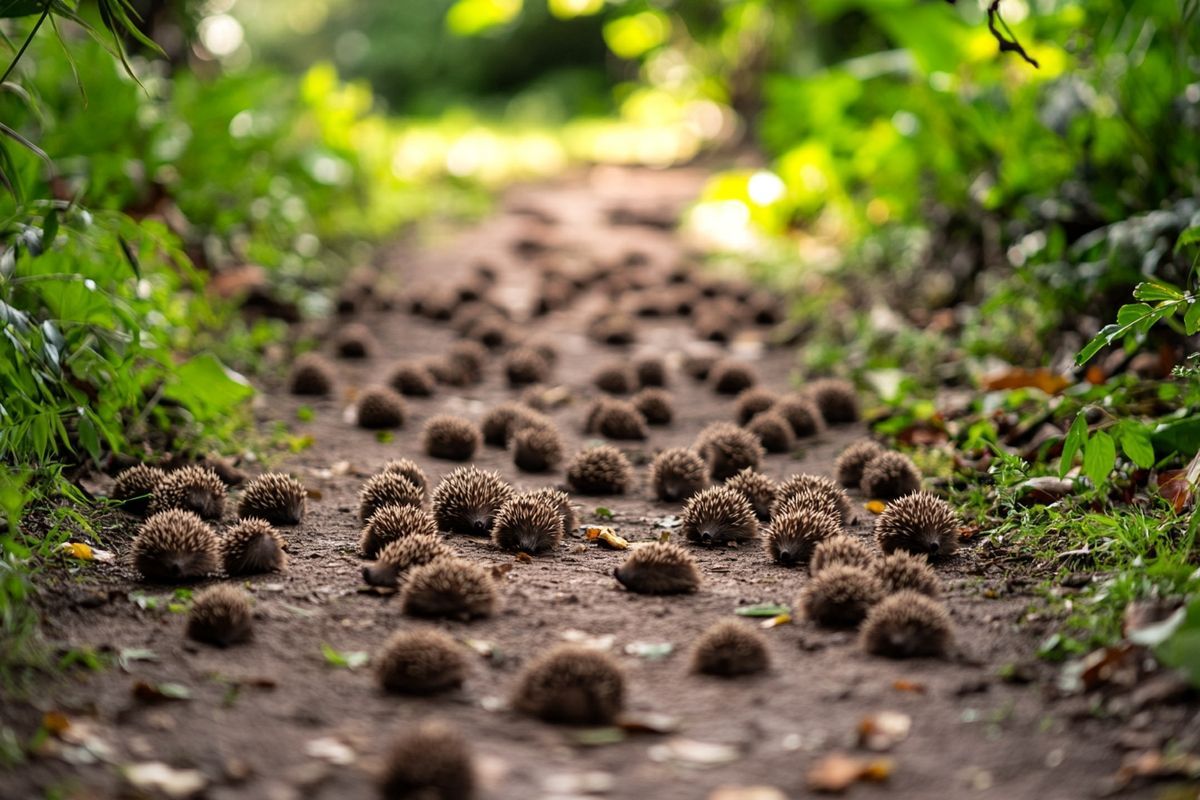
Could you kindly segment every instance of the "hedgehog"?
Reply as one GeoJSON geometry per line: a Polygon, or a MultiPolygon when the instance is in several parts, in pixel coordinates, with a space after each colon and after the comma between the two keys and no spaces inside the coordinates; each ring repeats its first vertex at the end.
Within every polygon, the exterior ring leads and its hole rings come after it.
{"type": "Polygon", "coordinates": [[[757,415],[770,409],[780,399],[777,393],[764,387],[755,386],[744,390],[738,394],[735,403],[735,414],[739,425],[744,425],[757,415]]]}
{"type": "Polygon", "coordinates": [[[496,516],[492,531],[493,542],[503,550],[537,554],[555,549],[561,541],[564,534],[564,520],[559,505],[540,494],[524,493],[509,497],[496,516]]]}
{"type": "Polygon", "coordinates": [[[509,352],[506,356],[503,363],[505,374],[510,387],[516,388],[547,381],[551,368],[539,351],[529,347],[519,347],[509,352]]]}
{"type": "Polygon", "coordinates": [[[669,293],[665,301],[667,310],[671,313],[683,317],[689,317],[695,310],[698,300],[696,292],[689,287],[681,287],[669,293]]]}
{"type": "Polygon", "coordinates": [[[375,561],[362,567],[362,576],[365,583],[372,586],[394,588],[398,585],[401,576],[414,567],[429,563],[438,558],[458,556],[455,550],[436,534],[419,533],[408,535],[387,543],[379,550],[375,561]]]}
{"type": "Polygon", "coordinates": [[[764,456],[764,450],[757,437],[745,430],[727,422],[716,422],[708,425],[702,430],[695,443],[695,449],[706,461],[710,476],[714,480],[726,480],[746,468],[758,469],[764,456]]]}
{"type": "Polygon", "coordinates": [[[388,639],[376,660],[376,677],[382,689],[386,692],[415,695],[428,695],[460,687],[466,678],[467,664],[462,647],[454,639],[437,630],[409,630],[396,633],[388,639]]]}
{"type": "Polygon", "coordinates": [[[880,602],[870,610],[862,627],[860,641],[864,650],[871,654],[896,659],[914,657],[943,657],[948,653],[954,638],[951,620],[943,604],[928,596],[911,590],[904,590],[891,595],[880,602]]]}
{"type": "Polygon", "coordinates": [[[231,585],[222,584],[207,588],[195,596],[188,614],[186,632],[188,637],[194,640],[222,647],[247,641],[253,637],[251,597],[243,590],[231,585]]]}
{"type": "Polygon", "coordinates": [[[769,291],[759,290],[752,293],[749,298],[747,304],[752,321],[757,325],[764,326],[775,325],[783,318],[779,299],[769,291]]]}
{"type": "Polygon", "coordinates": [[[367,522],[377,510],[387,505],[412,506],[419,508],[423,505],[424,492],[408,478],[397,472],[385,471],[369,477],[359,491],[359,518],[361,522],[367,522]]]}
{"type": "Polygon", "coordinates": [[[843,565],[866,569],[874,569],[876,561],[875,556],[869,548],[857,539],[841,534],[837,534],[820,541],[813,550],[809,563],[810,575],[815,576],[823,570],[834,565],[843,565]]]}
{"type": "Polygon", "coordinates": [[[473,385],[482,381],[484,367],[490,358],[485,347],[475,341],[460,341],[449,345],[445,353],[445,361],[456,373],[457,377],[461,379],[463,385],[473,385]]]}
{"type": "Polygon", "coordinates": [[[636,380],[630,369],[623,363],[617,362],[602,366],[593,375],[592,382],[596,387],[607,394],[622,395],[630,393],[634,388],[636,380]]]}
{"type": "Polygon", "coordinates": [[[805,506],[832,510],[839,522],[843,524],[851,518],[852,503],[847,493],[833,481],[826,477],[808,474],[794,474],[778,486],[776,506],[781,509],[785,506],[792,507],[805,506]]]}
{"type": "Polygon", "coordinates": [[[339,357],[347,359],[359,359],[368,358],[375,349],[375,342],[371,330],[361,323],[349,323],[341,328],[334,336],[334,346],[339,357]]]}
{"type": "Polygon", "coordinates": [[[421,397],[431,396],[435,393],[436,379],[434,374],[427,365],[414,361],[404,361],[395,364],[386,379],[387,386],[404,396],[421,397]]]}
{"type": "Polygon", "coordinates": [[[788,421],[781,415],[772,411],[766,411],[757,415],[746,425],[746,429],[758,438],[767,453],[784,453],[789,452],[795,447],[795,440],[793,431],[788,421]]]}
{"type": "Polygon", "coordinates": [[[722,359],[712,366],[708,379],[714,391],[720,394],[735,395],[757,384],[757,378],[753,370],[749,365],[729,359],[722,359]]]}
{"type": "Polygon", "coordinates": [[[420,360],[420,365],[430,372],[437,384],[455,387],[463,387],[473,384],[469,376],[461,365],[446,356],[432,356],[420,360]]]}
{"type": "Polygon", "coordinates": [[[667,370],[664,360],[657,356],[644,356],[634,361],[633,368],[637,386],[641,388],[658,387],[664,387],[667,383],[667,370]]]}
{"type": "Polygon", "coordinates": [[[745,468],[726,481],[724,485],[728,488],[740,493],[750,504],[757,518],[762,521],[768,520],[776,498],[777,488],[774,482],[767,476],[750,468],[745,468]]]}
{"type": "Polygon", "coordinates": [[[634,320],[626,315],[620,314],[609,314],[589,325],[589,334],[595,341],[612,346],[623,346],[631,344],[636,340],[636,326],[634,320]]]}
{"type": "Polygon", "coordinates": [[[794,434],[798,438],[804,438],[813,436],[822,432],[825,428],[825,421],[818,406],[809,398],[798,394],[788,394],[778,400],[771,410],[778,414],[787,420],[791,426],[794,434]]]}
{"type": "Polygon", "coordinates": [[[623,707],[625,694],[625,681],[619,664],[607,654],[573,644],[562,644],[548,651],[526,666],[520,675],[512,703],[514,708],[547,722],[583,725],[607,725],[612,723],[623,707]]]}
{"type": "Polygon", "coordinates": [[[662,501],[671,502],[685,500],[704,488],[706,484],[707,468],[704,462],[694,451],[684,448],[669,448],[658,454],[653,460],[649,468],[649,481],[654,490],[656,498],[662,501]]]}
{"type": "Polygon", "coordinates": [[[266,473],[252,480],[245,488],[238,505],[238,517],[257,517],[277,525],[298,525],[305,514],[307,491],[303,484],[290,476],[282,473],[266,473]]]}
{"type": "Polygon", "coordinates": [[[903,550],[896,550],[874,565],[874,571],[888,593],[893,593],[909,590],[932,597],[937,598],[941,592],[940,582],[935,572],[929,565],[925,557],[912,554],[903,550]]]}
{"type": "Polygon", "coordinates": [[[489,536],[492,529],[494,517],[502,505],[512,494],[512,489],[497,472],[480,470],[473,466],[457,468],[445,477],[434,490],[432,501],[433,513],[439,529],[448,532],[476,536],[489,536]]]}
{"type": "Polygon", "coordinates": [[[497,314],[489,314],[482,318],[472,328],[468,334],[469,339],[478,342],[488,349],[495,351],[503,348],[513,341],[513,331],[508,321],[497,314]]]}
{"type": "Polygon", "coordinates": [[[734,677],[761,673],[767,671],[770,665],[770,655],[765,638],[759,633],[743,624],[726,619],[711,626],[696,640],[691,657],[691,671],[698,673],[723,677],[734,677]]]}
{"type": "Polygon", "coordinates": [[[382,548],[389,543],[414,535],[437,535],[437,525],[430,513],[419,506],[411,505],[384,505],[370,516],[360,536],[359,548],[362,555],[367,558],[375,558],[382,548]]]}
{"type": "Polygon", "coordinates": [[[774,516],[764,541],[765,550],[779,565],[790,566],[808,563],[818,544],[840,534],[842,529],[837,520],[827,513],[805,509],[788,511],[774,516]]]}
{"type": "Polygon", "coordinates": [[[594,432],[613,440],[642,440],[647,439],[646,420],[631,402],[609,398],[603,398],[595,402],[589,412],[585,429],[590,433],[594,432]]]}
{"type": "Polygon", "coordinates": [[[547,417],[522,404],[510,402],[501,404],[486,412],[479,425],[486,444],[498,447],[506,447],[512,435],[518,430],[535,425],[549,426],[553,424],[547,417]]]}
{"type": "Polygon", "coordinates": [[[562,461],[564,445],[557,428],[552,425],[535,425],[522,428],[512,435],[509,445],[515,466],[524,472],[539,473],[556,469],[562,461]]]}
{"type": "Polygon", "coordinates": [[[884,452],[867,462],[863,469],[860,483],[861,489],[868,497],[887,501],[896,499],[921,490],[921,473],[914,463],[905,455],[894,452],[884,452]]]}
{"type": "Polygon", "coordinates": [[[568,483],[575,492],[587,495],[615,495],[624,494],[629,488],[632,475],[632,466],[627,458],[621,451],[610,445],[599,445],[579,451],[568,464],[566,474],[568,483]]]}
{"type": "Polygon", "coordinates": [[[855,422],[860,418],[860,412],[858,396],[852,384],[844,380],[831,378],[814,381],[807,388],[807,393],[817,405],[823,418],[831,424],[839,424],[855,422]]]}
{"type": "Polygon", "coordinates": [[[132,544],[134,566],[146,580],[167,583],[175,583],[199,578],[218,569],[219,541],[209,526],[194,512],[178,509],[169,509],[153,514],[143,522],[132,544]]]}
{"type": "Polygon", "coordinates": [[[732,319],[722,311],[708,304],[704,304],[695,310],[692,321],[692,331],[697,340],[725,344],[732,340],[737,331],[736,320],[732,319]]]}
{"type": "Polygon", "coordinates": [[[479,430],[471,421],[452,415],[443,414],[430,417],[422,428],[422,448],[430,457],[460,462],[471,459],[480,445],[482,438],[479,430]]]}
{"type": "Polygon", "coordinates": [[[646,388],[638,392],[632,399],[633,406],[644,418],[647,424],[654,426],[670,424],[674,417],[673,403],[670,393],[662,389],[656,388],[646,388]]]}
{"type": "Polygon", "coordinates": [[[494,615],[498,602],[497,589],[489,571],[474,563],[458,558],[438,558],[426,564],[412,568],[408,573],[400,598],[402,612],[410,616],[429,617],[441,617],[467,620],[494,615]]]}
{"type": "Polygon", "coordinates": [[[226,573],[231,576],[237,576],[285,570],[287,560],[284,551],[285,543],[267,520],[247,516],[226,533],[219,543],[220,556],[226,573]]]}
{"type": "Polygon", "coordinates": [[[807,617],[823,627],[838,628],[853,628],[860,623],[873,605],[880,601],[884,595],[884,588],[877,578],[866,570],[852,566],[834,565],[824,569],[808,583],[800,595],[798,605],[803,608],[807,617]]]}
{"type": "Polygon", "coordinates": [[[714,486],[700,491],[687,500],[681,515],[681,530],[689,541],[706,545],[748,541],[758,536],[758,522],[753,508],[743,495],[732,489],[722,486],[714,486]]]}
{"type": "Polygon", "coordinates": [[[682,366],[685,373],[698,382],[703,382],[707,381],[714,365],[719,361],[716,356],[709,354],[696,354],[685,357],[682,366]]]}
{"type": "Polygon", "coordinates": [[[381,386],[366,389],[359,395],[356,405],[356,419],[359,427],[370,430],[392,429],[402,427],[407,415],[407,408],[402,396],[390,388],[381,386]]]}
{"type": "Polygon", "coordinates": [[[122,510],[137,516],[144,516],[148,511],[155,488],[166,475],[160,468],[139,464],[124,470],[117,475],[110,496],[112,500],[120,504],[122,510]]]}
{"type": "Polygon", "coordinates": [[[561,490],[549,487],[545,487],[525,493],[526,495],[539,499],[543,502],[550,504],[556,509],[562,519],[564,534],[573,534],[579,527],[579,521],[574,507],[571,503],[569,495],[561,490]]]}
{"type": "Polygon", "coordinates": [[[428,479],[423,469],[411,459],[401,458],[388,461],[381,472],[396,474],[406,479],[421,492],[422,498],[428,494],[428,479]]]}
{"type": "Polygon", "coordinates": [[[226,495],[226,486],[211,468],[192,465],[169,472],[158,483],[151,497],[148,509],[150,515],[172,509],[192,511],[204,519],[220,519],[224,510],[226,495]]]}
{"type": "Polygon", "coordinates": [[[664,542],[657,542],[636,547],[622,565],[615,568],[613,574],[617,581],[629,591],[645,594],[677,594],[695,592],[700,585],[701,575],[694,558],[680,546],[664,542]]]}
{"type": "Polygon", "coordinates": [[[406,728],[404,733],[393,741],[386,756],[386,766],[379,780],[379,793],[383,800],[413,800],[417,798],[432,800],[469,800],[476,796],[476,780],[468,743],[464,736],[446,723],[435,720],[422,722],[415,728],[406,728]]]}
{"type": "Polygon", "coordinates": [[[318,353],[305,353],[295,359],[288,377],[288,388],[291,394],[302,396],[326,396],[332,392],[335,381],[335,371],[329,361],[318,353]]]}
{"type": "Polygon", "coordinates": [[[529,345],[534,351],[538,353],[549,367],[553,367],[557,364],[559,357],[558,347],[549,341],[543,339],[534,342],[529,345]]]}
{"type": "Polygon", "coordinates": [[[885,554],[901,551],[925,555],[930,559],[938,559],[952,554],[957,548],[960,519],[948,503],[928,492],[923,491],[907,495],[889,504],[876,520],[875,532],[877,541],[885,554]]]}
{"type": "Polygon", "coordinates": [[[886,451],[882,446],[873,440],[863,439],[852,444],[843,450],[837,458],[835,464],[835,473],[838,483],[847,488],[858,488],[861,482],[864,469],[869,462],[886,451]]]}

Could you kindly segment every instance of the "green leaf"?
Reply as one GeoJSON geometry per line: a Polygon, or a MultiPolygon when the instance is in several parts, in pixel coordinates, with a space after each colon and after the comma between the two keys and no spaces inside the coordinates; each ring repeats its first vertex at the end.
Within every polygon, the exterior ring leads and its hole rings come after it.
{"type": "Polygon", "coordinates": [[[1195,415],[1159,425],[1152,434],[1151,439],[1156,451],[1165,455],[1179,453],[1189,458],[1200,450],[1200,415],[1195,415]]]}
{"type": "Polygon", "coordinates": [[[1059,477],[1065,477],[1072,467],[1076,455],[1087,440],[1088,428],[1084,412],[1080,411],[1077,415],[1069,430],[1064,442],[1059,468],[1059,477]]]}
{"type": "Polygon", "coordinates": [[[176,699],[191,699],[191,690],[185,685],[173,682],[163,682],[155,685],[155,687],[161,695],[167,698],[176,699]]]}
{"type": "Polygon", "coordinates": [[[45,0],[0,0],[0,18],[15,18],[40,14],[44,11],[46,5],[45,0]]]}
{"type": "Polygon", "coordinates": [[[734,613],[740,616],[749,617],[758,617],[769,618],[791,613],[791,609],[787,606],[773,603],[764,603],[736,608],[734,613]]]}
{"type": "Polygon", "coordinates": [[[1186,335],[1193,335],[1200,330],[1200,301],[1194,301],[1189,304],[1186,312],[1184,316],[1184,324],[1186,335]]]}
{"type": "Polygon", "coordinates": [[[226,414],[253,396],[254,390],[243,376],[227,368],[212,354],[203,354],[194,357],[176,368],[172,381],[164,391],[164,396],[189,408],[196,416],[209,419],[226,414]]]}
{"type": "Polygon", "coordinates": [[[42,242],[43,250],[48,250],[53,244],[57,236],[59,224],[58,212],[56,208],[52,208],[45,216],[42,229],[43,233],[43,238],[42,242]]]}
{"type": "Polygon", "coordinates": [[[1135,287],[1133,295],[1136,299],[1148,302],[1171,301],[1184,299],[1185,293],[1176,286],[1160,281],[1148,281],[1140,283],[1135,287]]]}
{"type": "Polygon", "coordinates": [[[98,432],[95,424],[85,409],[79,409],[80,413],[78,421],[78,427],[79,439],[84,448],[94,461],[98,462],[100,458],[100,445],[98,432]]]}
{"type": "Polygon", "coordinates": [[[1095,487],[1099,488],[1106,484],[1107,480],[1115,465],[1116,455],[1116,449],[1114,440],[1109,434],[1103,431],[1098,431],[1089,438],[1084,451],[1084,471],[1095,487]]]}
{"type": "Polygon", "coordinates": [[[1178,238],[1173,251],[1177,254],[1187,246],[1192,245],[1200,244],[1200,226],[1193,226],[1182,231],[1178,238]]]}
{"type": "Polygon", "coordinates": [[[321,643],[322,653],[327,663],[337,668],[343,668],[352,670],[367,664],[369,660],[369,653],[358,651],[340,652],[327,643],[321,643]]]}
{"type": "Polygon", "coordinates": [[[601,506],[596,508],[593,513],[596,518],[610,520],[614,518],[614,512],[609,508],[601,506]]]}
{"type": "Polygon", "coordinates": [[[1121,433],[1120,440],[1122,451],[1136,466],[1145,469],[1153,466],[1155,453],[1147,431],[1139,425],[1134,424],[1124,428],[1121,433]]]}
{"type": "Polygon", "coordinates": [[[1192,600],[1188,605],[1182,621],[1166,641],[1156,648],[1156,655],[1167,666],[1184,669],[1193,685],[1200,686],[1200,598],[1192,600]]]}

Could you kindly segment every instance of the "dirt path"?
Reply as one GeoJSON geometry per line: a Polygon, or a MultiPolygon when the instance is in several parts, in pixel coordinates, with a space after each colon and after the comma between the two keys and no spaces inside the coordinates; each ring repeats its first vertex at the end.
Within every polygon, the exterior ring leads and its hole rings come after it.
{"type": "MultiPolygon", "coordinates": [[[[486,543],[456,537],[455,547],[481,564],[513,564],[502,582],[503,609],[495,618],[471,623],[424,623],[401,616],[396,598],[361,592],[355,491],[386,460],[404,455],[421,463],[434,483],[457,465],[424,457],[417,443],[423,420],[438,412],[475,418],[514,395],[493,363],[482,385],[462,390],[440,387],[432,399],[409,399],[410,418],[389,444],[345,421],[346,393],[378,381],[391,360],[440,354],[456,337],[448,327],[397,311],[361,315],[380,341],[380,354],[364,362],[340,361],[337,397],[312,403],[267,386],[259,414],[264,429],[279,422],[315,444],[281,464],[319,493],[302,525],[286,534],[292,551],[289,572],[245,580],[256,601],[256,639],[226,651],[194,644],[183,637],[184,615],[164,611],[170,588],[141,585],[125,561],[97,566],[46,605],[52,639],[117,652],[152,651],[154,657],[92,673],[76,672],[12,714],[26,726],[46,711],[61,711],[110,749],[94,765],[72,748],[37,760],[0,779],[0,798],[40,798],[50,785],[70,789],[69,797],[111,797],[120,783],[114,764],[157,761],[202,772],[211,798],[359,798],[375,796],[373,779],[391,735],[427,715],[447,718],[469,733],[488,798],[570,797],[583,792],[563,776],[588,774],[614,798],[704,798],[717,786],[773,785],[788,797],[807,796],[805,771],[832,750],[855,751],[855,731],[863,716],[888,709],[912,716],[912,734],[887,754],[895,763],[887,785],[854,787],[854,796],[928,797],[1077,798],[1094,794],[1119,761],[1112,730],[1070,705],[1046,699],[1052,670],[1034,663],[1035,683],[1020,686],[995,677],[1005,665],[1030,663],[1036,639],[1017,626],[1031,598],[1012,594],[999,570],[972,547],[940,570],[963,655],[955,660],[896,662],[864,656],[852,634],[823,631],[801,621],[767,630],[775,668],[762,678],[731,681],[695,677],[687,672],[689,645],[699,633],[743,604],[793,601],[808,575],[771,564],[758,547],[696,551],[706,582],[696,596],[657,598],[626,593],[610,575],[623,556],[569,536],[559,551],[523,564],[486,543]],[[612,651],[628,673],[630,711],[669,714],[681,725],[674,735],[635,734],[613,744],[579,745],[578,732],[535,722],[502,708],[522,662],[561,640],[567,630],[612,637],[612,651]],[[426,700],[381,694],[370,668],[338,669],[327,663],[320,646],[373,653],[394,630],[422,625],[494,645],[492,658],[477,658],[463,690],[426,700]],[[733,745],[737,757],[711,766],[690,763],[678,739],[733,745]],[[134,682],[183,684],[191,699],[147,704],[130,695],[134,682]],[[626,652],[635,643],[669,643],[674,651],[657,661],[626,652]],[[345,744],[343,764],[312,755],[314,739],[345,744]],[[139,608],[136,597],[162,598],[156,610],[139,608]],[[297,421],[302,404],[316,410],[312,422],[297,421]]],[[[533,235],[607,262],[635,250],[668,265],[681,255],[674,236],[653,226],[609,226],[605,210],[621,204],[660,213],[694,197],[702,175],[684,171],[668,173],[604,171],[590,178],[510,191],[502,211],[474,229],[415,251],[392,251],[385,266],[406,286],[453,281],[482,257],[502,268],[495,296],[522,314],[530,302],[531,268],[511,245],[533,235]]],[[[574,401],[550,412],[573,452],[589,438],[581,433],[592,371],[602,362],[647,350],[666,356],[695,346],[690,328],[676,319],[641,321],[639,344],[625,350],[597,345],[584,334],[586,319],[606,301],[598,292],[522,328],[560,349],[552,383],[569,388],[574,401]]],[[[732,419],[732,403],[676,370],[669,377],[679,416],[670,428],[653,428],[649,441],[623,448],[643,465],[658,448],[689,444],[708,421],[732,419]]],[[[600,504],[615,511],[614,525],[630,540],[657,539],[656,521],[679,511],[679,505],[658,503],[640,480],[637,490],[621,498],[579,499],[587,522],[600,504]]],[[[864,429],[849,425],[804,442],[802,456],[770,455],[763,470],[777,479],[798,471],[830,474],[834,456],[864,429]]],[[[792,355],[742,341],[735,346],[771,388],[784,389],[794,380],[792,355]]],[[[562,484],[563,472],[538,477],[517,472],[505,451],[488,447],[474,461],[503,473],[517,488],[562,484]]],[[[857,494],[853,533],[867,538],[874,522],[857,494]]],[[[133,527],[110,543],[124,557],[133,527]]]]}

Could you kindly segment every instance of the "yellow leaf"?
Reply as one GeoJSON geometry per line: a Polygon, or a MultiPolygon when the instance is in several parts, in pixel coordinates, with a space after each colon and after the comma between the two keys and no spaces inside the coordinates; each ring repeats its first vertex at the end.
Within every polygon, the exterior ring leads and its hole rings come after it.
{"type": "Polygon", "coordinates": [[[93,560],[93,555],[92,548],[88,545],[83,543],[65,542],[60,547],[61,551],[71,557],[82,560],[88,561],[93,560]]]}
{"type": "Polygon", "coordinates": [[[629,545],[628,541],[618,535],[613,528],[605,526],[589,526],[585,532],[587,540],[598,540],[612,549],[623,550],[627,549],[629,545]]]}
{"type": "Polygon", "coordinates": [[[43,729],[52,735],[57,736],[61,735],[70,728],[70,722],[66,715],[61,712],[55,711],[44,713],[42,724],[43,729]]]}
{"type": "Polygon", "coordinates": [[[791,623],[792,619],[791,615],[787,613],[783,613],[763,621],[760,625],[762,628],[767,629],[791,623]]]}
{"type": "Polygon", "coordinates": [[[885,509],[885,503],[879,500],[872,500],[864,504],[867,510],[874,514],[881,514],[885,509]]]}

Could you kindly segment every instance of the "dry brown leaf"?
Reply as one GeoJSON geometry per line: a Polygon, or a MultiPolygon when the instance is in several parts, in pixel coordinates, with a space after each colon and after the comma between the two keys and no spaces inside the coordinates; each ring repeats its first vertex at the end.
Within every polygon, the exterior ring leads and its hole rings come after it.
{"type": "Polygon", "coordinates": [[[585,530],[587,540],[598,540],[603,544],[612,549],[619,550],[624,550],[629,548],[629,542],[615,532],[613,528],[606,526],[590,526],[585,530]]]}
{"type": "Polygon", "coordinates": [[[739,749],[732,745],[681,738],[676,738],[650,748],[649,753],[651,760],[659,762],[672,761],[695,766],[714,766],[735,761],[741,757],[739,749]]]}
{"type": "Polygon", "coordinates": [[[523,552],[519,552],[515,557],[515,562],[525,564],[533,562],[533,558],[529,553],[523,552]]]}
{"type": "Polygon", "coordinates": [[[61,712],[56,711],[52,711],[44,714],[42,722],[42,728],[48,733],[57,737],[61,736],[70,728],[71,724],[67,716],[61,712]]]}
{"type": "Polygon", "coordinates": [[[893,763],[889,758],[867,759],[852,756],[839,752],[835,752],[823,757],[811,767],[806,776],[808,786],[813,791],[827,793],[841,793],[858,781],[881,782],[889,778],[893,770],[893,763]]]}
{"type": "Polygon", "coordinates": [[[893,689],[898,691],[909,692],[923,695],[926,691],[926,685],[920,682],[907,679],[898,679],[893,682],[893,689]]]}
{"type": "Polygon", "coordinates": [[[1009,368],[984,377],[982,381],[982,388],[989,391],[1025,388],[1037,388],[1047,394],[1057,394],[1071,385],[1071,380],[1067,377],[1044,368],[1031,369],[1017,368],[1009,368]]]}
{"type": "Polygon", "coordinates": [[[513,563],[505,563],[491,566],[491,575],[494,580],[500,580],[513,569],[513,563]]]}
{"type": "Polygon", "coordinates": [[[911,717],[904,713],[892,711],[881,711],[860,719],[857,732],[859,746],[873,751],[882,752],[889,750],[897,744],[907,738],[911,728],[911,717]]]}
{"type": "Polygon", "coordinates": [[[621,715],[617,720],[617,726],[630,733],[668,734],[678,731],[681,725],[680,720],[676,717],[660,713],[646,712],[631,712],[621,715]]]}

